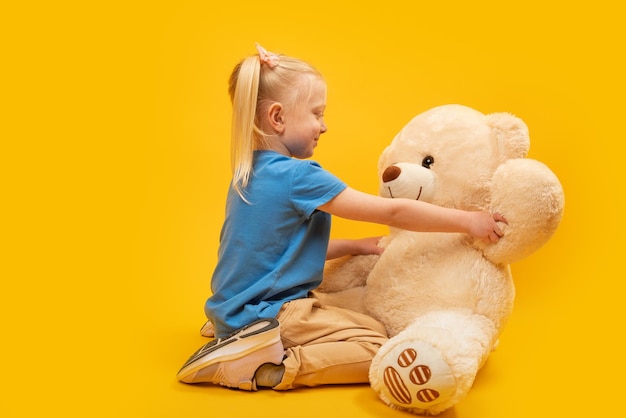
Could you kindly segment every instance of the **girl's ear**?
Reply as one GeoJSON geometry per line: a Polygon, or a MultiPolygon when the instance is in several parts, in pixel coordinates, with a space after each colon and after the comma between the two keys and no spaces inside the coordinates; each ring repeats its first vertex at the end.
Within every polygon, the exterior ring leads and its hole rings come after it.
{"type": "Polygon", "coordinates": [[[279,134],[283,132],[284,130],[283,105],[275,101],[268,109],[269,122],[272,129],[279,134]]]}

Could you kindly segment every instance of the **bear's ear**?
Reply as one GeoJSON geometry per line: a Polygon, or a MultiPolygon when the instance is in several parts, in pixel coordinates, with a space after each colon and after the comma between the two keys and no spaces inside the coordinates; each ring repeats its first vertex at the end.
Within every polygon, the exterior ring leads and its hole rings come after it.
{"type": "Polygon", "coordinates": [[[496,148],[499,152],[499,157],[502,162],[514,158],[525,158],[529,152],[530,142],[528,128],[526,124],[519,118],[509,113],[499,112],[501,113],[493,113],[486,116],[487,122],[492,130],[493,139],[497,144],[496,148]]]}

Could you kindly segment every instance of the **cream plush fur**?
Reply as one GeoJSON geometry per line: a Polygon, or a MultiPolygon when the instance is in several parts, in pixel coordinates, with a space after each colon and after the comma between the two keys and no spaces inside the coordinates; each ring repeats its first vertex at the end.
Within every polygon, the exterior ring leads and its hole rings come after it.
{"type": "Polygon", "coordinates": [[[488,244],[459,233],[420,233],[390,228],[390,234],[380,242],[386,249],[381,256],[344,257],[327,263],[324,281],[316,293],[323,302],[367,313],[383,322],[392,338],[379,350],[370,368],[370,383],[381,399],[391,407],[425,415],[436,415],[460,402],[471,388],[478,371],[494,348],[513,308],[515,289],[509,265],[532,254],[550,239],[560,223],[564,205],[564,194],[559,180],[547,166],[535,160],[526,158],[530,144],[528,129],[523,121],[508,113],[483,114],[463,105],[444,105],[429,110],[415,117],[401,130],[381,155],[379,161],[380,195],[387,197],[425,200],[439,205],[470,210],[486,210],[503,214],[509,223],[499,225],[505,234],[497,244],[488,244]]]}

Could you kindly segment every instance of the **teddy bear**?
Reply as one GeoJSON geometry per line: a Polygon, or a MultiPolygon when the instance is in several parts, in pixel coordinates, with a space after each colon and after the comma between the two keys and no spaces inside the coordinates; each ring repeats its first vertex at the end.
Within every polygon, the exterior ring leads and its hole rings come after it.
{"type": "Polygon", "coordinates": [[[545,164],[527,157],[530,144],[528,128],[520,118],[506,112],[486,114],[461,104],[449,104],[432,108],[416,116],[405,125],[381,154],[378,162],[379,192],[382,197],[419,200],[451,208],[497,212],[503,215],[507,222],[498,224],[505,235],[496,243],[487,243],[462,233],[414,232],[391,227],[379,244],[385,249],[381,255],[349,256],[326,262],[323,282],[314,294],[324,303],[347,308],[369,314],[384,324],[390,337],[373,359],[369,373],[370,384],[381,400],[391,407],[422,415],[436,415],[458,404],[469,392],[479,370],[495,347],[513,308],[515,289],[510,265],[530,255],[544,245],[554,234],[562,219],[565,195],[559,179],[545,164]]]}

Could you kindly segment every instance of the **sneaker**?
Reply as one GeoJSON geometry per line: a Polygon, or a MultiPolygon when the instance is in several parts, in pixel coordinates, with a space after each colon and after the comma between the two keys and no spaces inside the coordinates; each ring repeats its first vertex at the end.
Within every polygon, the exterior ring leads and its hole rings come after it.
{"type": "Polygon", "coordinates": [[[187,360],[177,374],[178,380],[185,383],[211,383],[233,388],[237,388],[245,390],[257,390],[254,374],[261,365],[268,363],[281,364],[283,359],[284,351],[279,332],[279,322],[274,318],[256,321],[242,328],[225,338],[217,338],[204,345],[187,360]]]}
{"type": "Polygon", "coordinates": [[[214,326],[212,322],[213,321],[208,320],[202,327],[200,332],[202,336],[207,337],[214,337],[214,326]]]}

